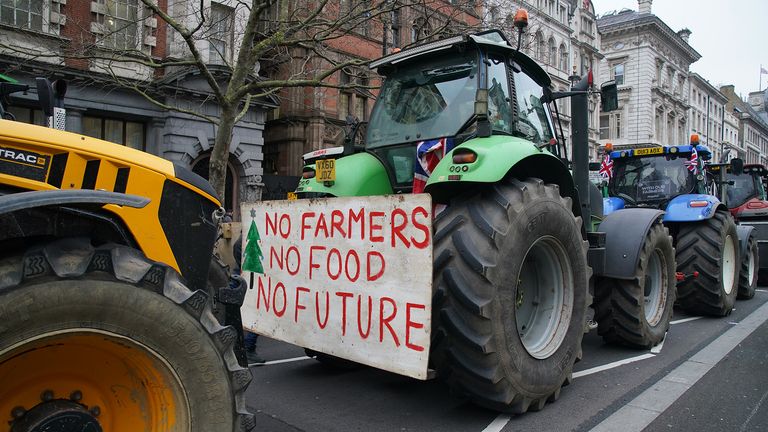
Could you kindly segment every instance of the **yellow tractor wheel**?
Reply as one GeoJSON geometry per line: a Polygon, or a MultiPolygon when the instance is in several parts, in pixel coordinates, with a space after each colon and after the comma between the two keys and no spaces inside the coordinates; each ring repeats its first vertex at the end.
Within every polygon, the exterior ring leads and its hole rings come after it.
{"type": "Polygon", "coordinates": [[[250,380],[250,371],[239,366],[232,347],[238,333],[230,327],[222,327],[211,312],[207,293],[189,290],[173,270],[161,264],[150,262],[134,249],[113,245],[93,248],[85,239],[68,239],[29,249],[25,253],[0,259],[0,421],[8,425],[8,432],[31,432],[46,430],[189,432],[198,431],[246,431],[253,427],[253,417],[246,414],[243,391],[250,380]]]}

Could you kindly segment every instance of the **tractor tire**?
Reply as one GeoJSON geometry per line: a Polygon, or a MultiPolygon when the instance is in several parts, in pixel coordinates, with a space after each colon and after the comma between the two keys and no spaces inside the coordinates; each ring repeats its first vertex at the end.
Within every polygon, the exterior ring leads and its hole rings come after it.
{"type": "Polygon", "coordinates": [[[675,298],[675,252],[669,231],[660,222],[654,224],[649,231],[642,249],[635,275],[632,280],[601,278],[595,286],[595,318],[598,324],[598,333],[607,342],[618,343],[638,348],[651,348],[662,341],[669,327],[675,298]]]}
{"type": "Polygon", "coordinates": [[[507,179],[473,193],[454,198],[448,207],[435,218],[434,254],[433,337],[431,347],[431,365],[454,392],[467,397],[476,404],[496,410],[518,414],[542,409],[546,402],[557,400],[562,386],[571,382],[573,364],[581,358],[590,272],[586,258],[587,243],[581,236],[581,219],[573,216],[571,199],[561,197],[557,186],[534,179],[507,179]]]}
{"type": "Polygon", "coordinates": [[[723,211],[717,211],[713,217],[704,221],[681,225],[677,236],[676,251],[677,271],[687,275],[698,273],[698,277],[690,277],[680,282],[677,287],[678,304],[689,313],[716,316],[725,316],[731,313],[738,293],[739,247],[736,226],[731,215],[723,211]]]}
{"type": "Polygon", "coordinates": [[[754,297],[756,288],[758,281],[758,272],[759,260],[757,243],[753,235],[750,235],[748,242],[745,256],[741,257],[741,262],[738,286],[738,299],[750,299],[754,297]]]}
{"type": "Polygon", "coordinates": [[[0,258],[0,383],[0,412],[14,413],[11,429],[15,431],[48,430],[94,430],[97,422],[104,432],[122,432],[143,430],[197,432],[220,431],[248,431],[254,427],[254,416],[247,413],[244,392],[251,379],[250,371],[239,366],[233,350],[237,332],[231,327],[222,327],[212,313],[209,296],[202,290],[189,290],[174,270],[163,264],[150,261],[138,250],[120,245],[92,246],[87,238],[57,240],[0,258]]]}

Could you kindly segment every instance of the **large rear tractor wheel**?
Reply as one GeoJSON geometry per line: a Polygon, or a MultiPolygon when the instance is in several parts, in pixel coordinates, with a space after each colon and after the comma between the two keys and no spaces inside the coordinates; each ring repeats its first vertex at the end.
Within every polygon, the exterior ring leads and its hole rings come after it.
{"type": "Polygon", "coordinates": [[[680,228],[677,236],[676,253],[678,271],[689,277],[679,283],[677,287],[678,302],[682,308],[693,314],[720,316],[726,316],[732,311],[738,292],[739,247],[736,226],[731,215],[723,211],[717,211],[713,217],[701,222],[684,224],[680,228]],[[689,276],[698,273],[698,278],[689,276]]]}
{"type": "Polygon", "coordinates": [[[618,343],[640,348],[649,348],[661,342],[669,328],[675,296],[675,253],[672,239],[667,229],[660,223],[655,223],[648,232],[640,257],[634,279],[628,280],[601,278],[596,285],[595,298],[595,314],[598,325],[598,332],[607,342],[618,343]]]}
{"type": "Polygon", "coordinates": [[[563,385],[571,382],[573,363],[580,358],[587,303],[589,268],[586,261],[586,242],[582,240],[580,219],[573,216],[570,199],[561,197],[557,186],[534,179],[523,180],[509,179],[487,188],[474,195],[456,198],[435,220],[434,275],[432,365],[457,393],[467,396],[477,404],[505,412],[519,413],[543,408],[546,402],[556,400],[563,385]]]}
{"type": "Polygon", "coordinates": [[[745,256],[741,257],[741,269],[739,275],[738,294],[737,299],[750,299],[754,297],[756,288],[758,281],[758,270],[759,260],[757,243],[753,235],[749,236],[745,256]]]}
{"type": "Polygon", "coordinates": [[[66,239],[27,249],[24,253],[0,257],[0,416],[13,432],[60,430],[119,432],[151,431],[170,432],[248,431],[253,427],[253,416],[246,413],[244,391],[251,378],[250,371],[239,366],[233,350],[236,332],[233,328],[221,326],[211,312],[209,296],[202,290],[193,291],[184,285],[175,271],[162,264],[149,261],[136,249],[115,245],[93,247],[87,239],[66,239]]]}

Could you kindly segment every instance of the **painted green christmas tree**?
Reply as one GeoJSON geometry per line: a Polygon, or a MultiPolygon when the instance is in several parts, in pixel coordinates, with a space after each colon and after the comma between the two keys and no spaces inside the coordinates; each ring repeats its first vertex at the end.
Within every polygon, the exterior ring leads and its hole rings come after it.
{"type": "Polygon", "coordinates": [[[256,211],[252,209],[251,212],[252,221],[247,235],[245,248],[244,249],[244,257],[242,265],[242,270],[249,271],[255,273],[264,274],[262,262],[263,256],[261,249],[258,243],[260,239],[260,235],[254,219],[255,217],[256,211]]]}

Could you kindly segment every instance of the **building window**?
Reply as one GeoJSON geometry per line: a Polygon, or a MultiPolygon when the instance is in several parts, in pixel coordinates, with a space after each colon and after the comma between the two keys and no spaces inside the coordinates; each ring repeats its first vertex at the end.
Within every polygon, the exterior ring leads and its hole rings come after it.
{"type": "Polygon", "coordinates": [[[568,54],[566,48],[564,44],[561,44],[559,49],[560,57],[559,66],[560,70],[568,72],[568,54]]]}
{"type": "Polygon", "coordinates": [[[83,134],[92,137],[101,139],[143,151],[145,148],[145,137],[144,124],[139,122],[135,122],[109,118],[90,116],[83,116],[83,134]]]}
{"type": "Polygon", "coordinates": [[[233,32],[234,9],[217,3],[212,3],[210,17],[210,34],[208,38],[209,44],[209,62],[212,64],[217,64],[221,65],[230,63],[232,58],[233,32]]]}
{"type": "Polygon", "coordinates": [[[425,40],[429,38],[431,34],[431,29],[429,24],[427,20],[423,17],[419,17],[414,20],[411,31],[411,42],[416,42],[425,40]]]}
{"type": "Polygon", "coordinates": [[[610,123],[609,125],[610,120],[608,114],[604,114],[600,116],[599,136],[601,140],[610,139],[610,123]]]}
{"type": "Polygon", "coordinates": [[[582,32],[583,32],[589,35],[593,35],[593,21],[585,17],[582,17],[582,32]]]}
{"type": "Polygon", "coordinates": [[[139,0],[98,0],[97,3],[101,6],[100,10],[104,13],[97,13],[96,21],[100,25],[104,35],[101,41],[102,45],[117,50],[133,50],[139,47],[140,30],[139,21],[139,0]]]}
{"type": "Polygon", "coordinates": [[[43,31],[45,7],[49,0],[29,0],[23,1],[5,0],[0,3],[0,23],[11,26],[40,31],[43,31]]]}
{"type": "Polygon", "coordinates": [[[613,70],[614,79],[617,85],[623,85],[624,83],[624,65],[622,64],[618,64],[614,65],[613,70]]]}
{"type": "Polygon", "coordinates": [[[350,115],[358,121],[363,121],[367,119],[367,115],[368,101],[370,94],[367,89],[361,88],[355,88],[351,86],[367,87],[369,84],[368,78],[361,73],[354,75],[344,70],[340,71],[339,85],[343,86],[350,86],[350,88],[344,88],[340,89],[337,109],[338,113],[338,118],[342,120],[347,120],[350,115]]]}
{"type": "Polygon", "coordinates": [[[621,113],[617,112],[618,113],[606,114],[602,114],[600,117],[599,135],[601,140],[610,139],[618,139],[622,138],[622,132],[621,113]]]}
{"type": "Polygon", "coordinates": [[[401,27],[400,20],[401,22],[400,13],[400,9],[394,9],[391,14],[391,28],[392,40],[391,45],[393,48],[401,46],[400,39],[400,25],[401,27]]]}
{"type": "Polygon", "coordinates": [[[557,66],[557,57],[558,59],[557,51],[557,47],[554,38],[550,38],[549,41],[549,58],[547,59],[547,63],[553,66],[557,66]]]}

